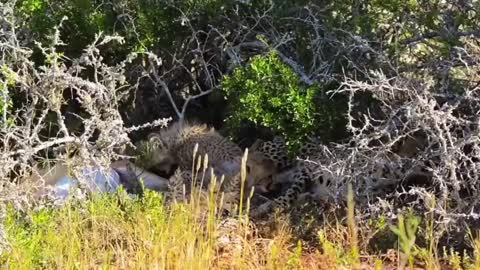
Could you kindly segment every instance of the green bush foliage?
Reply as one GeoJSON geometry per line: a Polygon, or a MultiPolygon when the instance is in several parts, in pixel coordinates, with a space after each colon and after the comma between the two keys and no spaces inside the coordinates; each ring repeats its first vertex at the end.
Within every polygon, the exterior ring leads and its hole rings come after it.
{"type": "Polygon", "coordinates": [[[31,39],[39,41],[44,40],[46,36],[53,33],[53,29],[65,16],[69,19],[63,23],[62,38],[68,46],[66,48],[66,56],[72,56],[79,55],[84,47],[93,41],[96,33],[101,32],[108,34],[119,34],[125,37],[126,44],[120,48],[110,48],[112,60],[115,60],[115,55],[119,53],[127,53],[133,50],[141,51],[159,47],[167,51],[176,48],[187,36],[191,34],[191,30],[185,22],[186,18],[196,18],[191,23],[197,26],[205,25],[221,12],[221,7],[233,3],[232,1],[207,0],[184,0],[172,2],[167,0],[150,1],[140,0],[129,1],[125,0],[109,2],[94,0],[70,0],[62,1],[56,0],[52,1],[38,0],[21,0],[16,3],[16,11],[18,18],[22,20],[26,28],[30,31],[31,39]]]}
{"type": "MultiPolygon", "coordinates": [[[[117,1],[81,0],[18,0],[15,10],[25,29],[29,47],[35,48],[33,41],[44,41],[64,16],[68,17],[61,28],[62,38],[68,45],[61,49],[66,57],[77,57],[83,48],[94,39],[95,33],[101,31],[107,34],[117,33],[125,37],[125,45],[107,45],[102,52],[109,64],[125,57],[129,52],[151,50],[156,52],[163,61],[165,70],[171,69],[172,57],[190,62],[193,49],[188,46],[198,41],[208,54],[202,56],[222,63],[226,60],[219,49],[219,44],[210,40],[222,40],[222,44],[235,44],[242,41],[253,41],[260,33],[272,44],[279,42],[269,32],[293,38],[279,50],[294,53],[296,62],[312,77],[319,75],[333,85],[317,85],[305,87],[300,84],[298,78],[274,57],[256,58],[249,68],[240,69],[233,75],[225,79],[223,86],[228,97],[233,103],[231,126],[238,126],[240,121],[247,120],[260,124],[286,136],[293,143],[303,139],[311,134],[319,135],[327,141],[344,137],[344,103],[340,97],[333,101],[325,93],[335,88],[344,76],[354,77],[358,80],[368,80],[369,70],[381,69],[389,76],[399,71],[416,71],[429,66],[441,66],[430,62],[442,61],[448,64],[463,45],[462,38],[478,35],[477,26],[480,22],[478,2],[455,5],[436,0],[340,1],[319,1],[305,0],[298,1],[278,0],[227,1],[213,0],[121,0],[117,1]],[[218,37],[206,37],[210,29],[218,29],[218,37]],[[193,30],[197,32],[195,42],[189,42],[193,30]],[[272,76],[270,80],[264,80],[262,76],[272,76]]],[[[435,72],[431,74],[438,82],[440,90],[442,82],[448,81],[449,91],[462,92],[467,76],[459,63],[445,73],[435,72]]],[[[38,48],[36,62],[40,63],[44,61],[38,48]]],[[[218,63],[220,76],[225,72],[218,63]]]]}
{"type": "Polygon", "coordinates": [[[292,151],[296,149],[299,144],[310,136],[317,134],[332,136],[331,132],[344,121],[344,116],[338,112],[343,106],[335,108],[335,102],[327,101],[328,97],[321,86],[317,84],[308,87],[304,86],[297,74],[282,62],[278,55],[274,51],[264,56],[257,56],[252,59],[249,65],[243,68],[237,68],[232,75],[224,77],[222,84],[223,90],[231,105],[231,115],[228,119],[228,124],[234,127],[240,126],[243,121],[247,120],[259,125],[270,128],[287,139],[292,151]]]}

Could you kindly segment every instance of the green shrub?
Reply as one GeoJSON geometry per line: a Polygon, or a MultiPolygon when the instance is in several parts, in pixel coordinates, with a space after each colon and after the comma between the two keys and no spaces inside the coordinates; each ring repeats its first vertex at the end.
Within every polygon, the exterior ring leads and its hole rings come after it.
{"type": "Polygon", "coordinates": [[[233,127],[239,127],[243,121],[247,120],[259,125],[270,128],[287,139],[291,150],[296,149],[299,144],[310,136],[319,135],[326,139],[331,139],[334,129],[341,130],[344,125],[344,115],[338,112],[344,108],[338,100],[330,100],[321,86],[317,84],[307,87],[303,85],[298,75],[281,61],[278,55],[271,51],[268,55],[255,57],[247,67],[237,68],[231,76],[225,76],[222,83],[224,93],[231,103],[231,114],[226,123],[233,127]]]}
{"type": "Polygon", "coordinates": [[[25,28],[29,30],[29,36],[30,40],[42,41],[49,35],[53,33],[53,28],[58,25],[64,16],[69,17],[62,28],[62,39],[67,45],[65,54],[69,57],[78,56],[86,45],[93,41],[96,33],[101,32],[108,34],[118,34],[125,37],[126,43],[123,47],[110,48],[109,56],[115,60],[120,54],[126,54],[134,50],[149,50],[153,48],[160,48],[167,51],[178,49],[179,44],[192,34],[189,26],[184,23],[184,18],[190,18],[192,25],[196,28],[201,28],[212,22],[212,18],[218,16],[222,11],[221,6],[232,5],[233,1],[207,0],[184,0],[178,1],[156,0],[147,1],[141,0],[121,0],[110,3],[96,0],[68,0],[64,1],[56,0],[52,1],[38,0],[21,0],[16,3],[16,16],[22,21],[25,28]]]}

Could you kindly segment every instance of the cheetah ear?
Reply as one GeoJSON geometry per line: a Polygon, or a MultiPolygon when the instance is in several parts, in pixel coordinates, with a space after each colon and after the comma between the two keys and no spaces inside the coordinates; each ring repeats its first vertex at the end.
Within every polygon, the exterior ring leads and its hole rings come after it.
{"type": "Polygon", "coordinates": [[[250,174],[251,170],[251,166],[247,164],[246,166],[246,170],[247,174],[250,174]]]}
{"type": "Polygon", "coordinates": [[[274,171],[278,171],[278,169],[274,161],[270,159],[266,158],[264,158],[263,160],[262,158],[261,164],[267,168],[272,170],[274,171]]]}
{"type": "Polygon", "coordinates": [[[258,150],[263,142],[264,141],[260,139],[256,139],[256,141],[250,146],[249,151],[249,152],[253,152],[258,150]]]}
{"type": "Polygon", "coordinates": [[[263,154],[259,152],[251,152],[253,153],[249,154],[249,158],[248,158],[252,165],[253,164],[258,164],[270,170],[277,171],[278,169],[274,161],[268,158],[263,154]]]}
{"type": "Polygon", "coordinates": [[[159,134],[155,133],[149,133],[147,137],[148,140],[150,140],[156,137],[159,137],[159,134]]]}
{"type": "Polygon", "coordinates": [[[285,139],[281,136],[277,136],[279,135],[275,136],[274,137],[272,140],[272,142],[282,144],[286,144],[286,143],[285,139]]]}
{"type": "Polygon", "coordinates": [[[150,133],[152,134],[149,134],[147,140],[148,138],[148,142],[152,144],[157,146],[161,146],[162,144],[162,140],[159,134],[154,133],[150,133]]]}

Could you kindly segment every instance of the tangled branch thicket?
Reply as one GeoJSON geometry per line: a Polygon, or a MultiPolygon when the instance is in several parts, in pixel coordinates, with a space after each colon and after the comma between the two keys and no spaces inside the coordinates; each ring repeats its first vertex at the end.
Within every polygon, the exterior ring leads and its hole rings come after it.
{"type": "Polygon", "coordinates": [[[93,164],[107,167],[110,162],[122,156],[122,147],[131,144],[128,133],[143,127],[166,125],[168,119],[162,119],[140,126],[126,127],[119,111],[119,105],[128,89],[132,87],[125,79],[125,67],[128,63],[128,59],[114,66],[106,65],[100,53],[101,47],[114,42],[122,42],[122,38],[117,36],[107,36],[99,34],[93,43],[87,47],[79,59],[69,59],[57,50],[63,45],[59,32],[60,25],[56,28],[49,45],[37,44],[45,59],[44,65],[37,67],[31,59],[33,51],[22,43],[18,32],[20,23],[14,15],[13,7],[7,4],[0,6],[2,24],[0,45],[2,56],[0,64],[2,68],[0,79],[3,98],[1,138],[0,171],[1,186],[0,197],[1,201],[27,202],[29,188],[43,183],[28,183],[22,186],[22,179],[31,173],[33,165],[43,159],[56,159],[71,162],[72,168],[76,169],[79,164],[93,164]],[[75,101],[81,109],[82,115],[74,115],[79,127],[72,131],[71,123],[67,124],[68,113],[65,96],[67,92],[73,95],[75,101]],[[12,98],[17,103],[12,109],[12,98]],[[76,155],[71,155],[71,151],[76,151],[76,155]],[[15,179],[13,182],[6,179],[15,179]],[[18,189],[17,184],[23,187],[18,189]]]}
{"type": "MultiPolygon", "coordinates": [[[[359,216],[359,221],[368,216],[374,217],[381,215],[394,219],[407,208],[416,209],[415,213],[422,213],[426,217],[433,214],[439,230],[439,235],[447,231],[474,228],[480,217],[478,211],[479,207],[480,125],[480,88],[478,84],[478,66],[470,64],[479,62],[480,49],[475,39],[465,38],[465,48],[458,48],[457,56],[444,64],[444,69],[454,70],[464,76],[462,88],[456,93],[446,90],[450,86],[434,84],[432,69],[416,69],[411,72],[398,72],[393,76],[387,76],[380,70],[368,71],[367,80],[363,81],[347,78],[341,84],[340,89],[331,92],[335,94],[345,94],[349,97],[348,128],[352,135],[348,142],[327,147],[329,156],[322,165],[357,186],[356,195],[360,203],[359,210],[364,214],[359,216]],[[361,189],[360,183],[371,180],[372,169],[380,166],[392,170],[401,170],[405,172],[405,177],[399,181],[385,180],[384,184],[387,188],[383,196],[368,198],[369,190],[361,189]],[[370,108],[366,110],[358,100],[361,95],[370,95],[373,99],[370,108]],[[360,159],[367,161],[362,163],[354,162],[360,159]]],[[[339,192],[336,198],[344,200],[345,193],[339,192]]]]}

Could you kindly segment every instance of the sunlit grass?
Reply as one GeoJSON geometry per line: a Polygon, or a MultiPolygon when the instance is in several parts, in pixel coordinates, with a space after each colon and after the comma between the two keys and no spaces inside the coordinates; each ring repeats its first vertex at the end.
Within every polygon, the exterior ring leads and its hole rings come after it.
{"type": "MultiPolygon", "coordinates": [[[[161,194],[151,191],[146,191],[143,197],[130,198],[122,189],[116,194],[97,194],[85,201],[69,201],[60,208],[45,208],[22,213],[9,206],[4,224],[10,246],[0,257],[1,265],[9,269],[207,269],[261,269],[276,265],[281,268],[288,263],[291,256],[287,246],[288,233],[280,233],[273,239],[254,238],[248,218],[239,210],[228,219],[232,225],[224,225],[225,218],[220,218],[223,197],[216,193],[215,186],[218,180],[212,179],[213,184],[207,191],[193,188],[188,201],[167,203],[161,194]]],[[[206,170],[194,165],[196,175],[202,181],[206,170]]],[[[206,157],[202,165],[206,169],[208,162],[206,157]]],[[[243,182],[246,173],[242,170],[243,182]]]]}
{"type": "MultiPolygon", "coordinates": [[[[203,190],[193,188],[187,200],[180,202],[167,202],[161,194],[147,190],[143,197],[131,198],[122,190],[116,194],[96,195],[84,201],[70,201],[61,207],[19,212],[9,205],[4,223],[10,247],[0,255],[1,269],[360,269],[384,269],[386,265],[398,269],[405,265],[412,267],[419,265],[421,269],[443,269],[442,266],[449,265],[450,269],[478,269],[479,239],[472,237],[473,255],[461,254],[446,250],[442,256],[436,253],[438,241],[430,240],[428,248],[417,246],[415,235],[424,232],[433,238],[433,220],[427,220],[423,226],[417,217],[408,215],[390,226],[370,224],[370,228],[361,227],[356,222],[355,206],[351,192],[344,223],[339,220],[329,220],[317,230],[317,246],[313,248],[307,246],[293,235],[291,225],[283,219],[271,221],[276,224],[274,231],[267,235],[256,234],[248,215],[249,200],[243,202],[248,208],[244,211],[239,208],[228,217],[222,216],[223,197],[215,190],[215,185],[223,181],[212,179],[210,188],[203,190]],[[386,254],[366,254],[366,245],[362,242],[374,227],[382,228],[397,236],[398,247],[388,259],[386,254]]],[[[198,165],[195,173],[201,181],[205,171],[198,165]]],[[[203,164],[204,169],[208,162],[204,160],[203,164]]],[[[259,228],[264,223],[256,223],[259,228]]]]}

